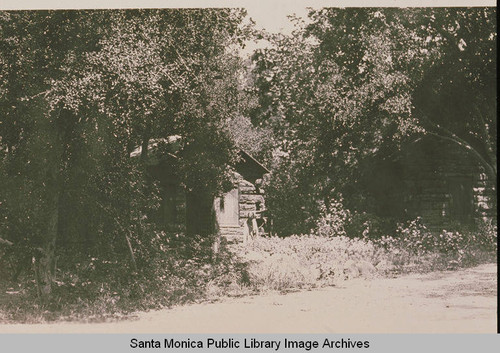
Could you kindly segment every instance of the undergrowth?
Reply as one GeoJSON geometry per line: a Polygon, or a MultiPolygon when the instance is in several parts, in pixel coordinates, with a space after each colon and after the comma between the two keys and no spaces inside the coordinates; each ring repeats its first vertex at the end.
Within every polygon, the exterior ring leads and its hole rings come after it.
{"type": "Polygon", "coordinates": [[[358,239],[350,239],[344,236],[332,237],[324,237],[313,235],[305,235],[299,236],[295,235],[285,238],[273,237],[256,239],[246,246],[241,248],[244,257],[249,263],[248,269],[251,283],[260,290],[286,290],[294,288],[301,288],[332,285],[349,278],[350,274],[345,266],[347,262],[362,263],[366,268],[367,264],[378,264],[384,256],[384,251],[376,247],[373,243],[358,239]]]}
{"type": "MultiPolygon", "coordinates": [[[[135,312],[203,301],[215,301],[228,296],[239,296],[270,291],[285,291],[337,284],[355,277],[392,276],[404,273],[455,269],[490,262],[496,262],[497,236],[495,225],[486,224],[471,233],[452,231],[430,232],[418,219],[398,226],[395,236],[370,237],[369,232],[364,232],[357,238],[345,235],[335,236],[334,232],[323,227],[320,234],[296,235],[284,238],[272,237],[253,239],[250,243],[228,246],[223,240],[216,254],[211,244],[214,239],[190,238],[180,235],[168,238],[163,234],[157,237],[156,251],[145,254],[138,253],[138,271],[133,271],[127,262],[114,258],[79,256],[76,250],[60,258],[52,295],[49,302],[41,304],[37,297],[36,286],[31,268],[23,272],[15,282],[0,276],[0,322],[17,322],[36,323],[57,320],[99,321],[129,317],[135,312]]],[[[0,267],[0,275],[5,274],[0,267]]]]}
{"type": "MultiPolygon", "coordinates": [[[[223,243],[216,255],[210,244],[212,240],[199,238],[195,239],[179,235],[170,240],[167,245],[153,254],[145,261],[138,261],[139,271],[133,271],[127,263],[95,257],[80,257],[72,253],[73,264],[64,266],[58,269],[50,301],[42,305],[37,297],[36,287],[31,270],[24,273],[16,283],[4,280],[0,282],[0,322],[20,322],[33,323],[57,320],[76,320],[90,322],[128,317],[137,311],[144,311],[188,303],[216,300],[227,295],[240,296],[248,290],[248,276],[245,266],[223,243]]],[[[60,259],[60,263],[70,263],[64,259],[60,259]]]]}
{"type": "Polygon", "coordinates": [[[475,230],[466,232],[444,230],[440,232],[430,231],[422,224],[420,218],[397,226],[396,234],[392,236],[370,237],[370,231],[365,231],[355,237],[345,235],[335,236],[338,226],[329,228],[327,223],[322,224],[319,234],[292,236],[285,238],[274,237],[257,239],[239,249],[248,263],[248,271],[252,285],[259,290],[277,290],[284,291],[296,288],[309,288],[319,286],[336,284],[354,277],[393,276],[401,274],[417,272],[421,273],[440,270],[451,270],[474,266],[482,263],[497,262],[497,227],[492,223],[485,223],[475,230]]]}

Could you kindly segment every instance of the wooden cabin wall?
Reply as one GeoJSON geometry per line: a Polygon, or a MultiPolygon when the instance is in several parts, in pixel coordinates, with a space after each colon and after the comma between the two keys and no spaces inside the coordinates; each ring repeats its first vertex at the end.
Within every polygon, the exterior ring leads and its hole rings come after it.
{"type": "Polygon", "coordinates": [[[426,140],[408,147],[401,155],[391,162],[384,162],[384,166],[373,176],[387,182],[374,182],[373,189],[383,216],[391,215],[409,219],[420,217],[433,230],[453,228],[458,225],[465,226],[477,225],[481,220],[496,219],[496,192],[493,184],[487,177],[483,169],[478,162],[458,146],[447,142],[426,140]]]}
{"type": "Polygon", "coordinates": [[[254,185],[248,181],[242,179],[239,182],[240,199],[239,201],[240,209],[239,213],[241,226],[250,218],[254,218],[258,219],[262,217],[259,211],[265,210],[265,202],[264,197],[254,185]]]}

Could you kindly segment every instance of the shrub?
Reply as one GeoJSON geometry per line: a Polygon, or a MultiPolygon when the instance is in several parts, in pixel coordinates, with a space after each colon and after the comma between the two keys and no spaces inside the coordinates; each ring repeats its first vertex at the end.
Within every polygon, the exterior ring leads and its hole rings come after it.
{"type": "Polygon", "coordinates": [[[386,249],[392,262],[401,272],[424,271],[455,268],[461,266],[470,266],[487,261],[495,261],[494,254],[496,250],[496,227],[490,223],[480,226],[477,230],[466,229],[462,231],[456,230],[452,231],[443,229],[439,232],[429,230],[422,222],[420,217],[402,224],[398,224],[395,236],[384,236],[375,240],[375,244],[386,249]]]}
{"type": "Polygon", "coordinates": [[[496,252],[498,245],[497,236],[498,234],[497,225],[494,221],[490,219],[491,220],[485,220],[480,222],[478,226],[478,231],[472,234],[471,235],[471,241],[475,243],[479,248],[487,251],[491,251],[496,252]]]}
{"type": "Polygon", "coordinates": [[[345,264],[350,260],[357,262],[365,261],[374,265],[380,262],[382,258],[382,252],[374,246],[371,242],[360,239],[350,239],[344,236],[332,237],[323,237],[312,234],[299,236],[295,235],[285,238],[272,237],[268,238],[257,238],[247,246],[241,249],[242,257],[248,261],[249,280],[256,289],[286,290],[292,288],[311,287],[334,284],[346,279],[345,264]]]}
{"type": "Polygon", "coordinates": [[[379,239],[384,236],[393,232],[393,220],[389,219],[384,219],[373,214],[363,212],[362,214],[357,212],[353,213],[346,225],[346,235],[352,238],[361,238],[373,240],[375,239],[379,239]]]}
{"type": "Polygon", "coordinates": [[[245,265],[229,250],[223,241],[220,246],[219,250],[216,254],[212,245],[213,239],[170,234],[158,232],[150,236],[153,247],[149,247],[148,258],[144,258],[147,252],[139,247],[136,253],[137,257],[138,271],[134,271],[125,261],[119,261],[110,254],[89,256],[75,249],[61,256],[51,299],[47,304],[40,305],[37,299],[36,287],[31,279],[34,275],[30,272],[22,274],[19,287],[21,305],[0,301],[0,312],[3,312],[1,321],[36,322],[58,319],[81,319],[93,321],[121,317],[137,310],[145,310],[204,300],[212,300],[229,295],[240,295],[245,291],[248,284],[248,275],[245,265]],[[66,261],[64,256],[71,257],[72,261],[66,261]]]}
{"type": "Polygon", "coordinates": [[[323,236],[346,236],[345,224],[350,220],[350,214],[349,210],[345,209],[343,205],[342,198],[339,199],[331,199],[327,207],[327,205],[324,202],[320,203],[320,215],[316,224],[316,234],[323,236]]]}

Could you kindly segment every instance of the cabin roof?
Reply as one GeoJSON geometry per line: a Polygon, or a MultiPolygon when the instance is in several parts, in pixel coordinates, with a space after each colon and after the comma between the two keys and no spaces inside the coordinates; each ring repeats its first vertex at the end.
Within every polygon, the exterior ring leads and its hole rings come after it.
{"type": "Polygon", "coordinates": [[[261,163],[251,155],[249,153],[242,149],[240,149],[239,153],[241,157],[245,160],[245,162],[252,164],[256,169],[259,172],[263,174],[270,173],[270,171],[261,163]]]}
{"type": "MultiPolygon", "coordinates": [[[[179,135],[172,135],[165,138],[151,139],[148,144],[148,151],[151,152],[149,160],[150,165],[158,165],[162,159],[162,157],[157,155],[155,157],[155,152],[160,152],[177,159],[177,153],[181,147],[181,143],[182,137],[179,135]],[[161,148],[162,146],[166,147],[165,149],[161,148]]],[[[234,167],[247,179],[255,179],[262,178],[263,175],[270,172],[267,168],[254,157],[246,151],[241,148],[238,153],[240,157],[239,161],[235,163],[234,167]]],[[[142,152],[142,146],[139,146],[130,153],[131,158],[139,157],[142,152]]]]}
{"type": "MultiPolygon", "coordinates": [[[[172,135],[165,138],[151,139],[148,144],[148,151],[153,152],[157,150],[160,145],[168,145],[173,147],[171,152],[175,154],[179,148],[178,144],[180,143],[181,137],[180,135],[172,135]]],[[[130,153],[130,157],[134,158],[141,155],[142,151],[142,146],[138,146],[130,153]]]]}

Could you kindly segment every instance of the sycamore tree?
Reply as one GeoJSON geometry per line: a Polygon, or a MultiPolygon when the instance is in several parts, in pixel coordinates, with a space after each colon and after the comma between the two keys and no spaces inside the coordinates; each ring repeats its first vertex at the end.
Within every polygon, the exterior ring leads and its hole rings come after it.
{"type": "MultiPolygon", "coordinates": [[[[259,52],[254,56],[256,81],[260,96],[260,108],[254,111],[254,117],[260,123],[273,126],[277,139],[276,167],[271,184],[269,205],[274,211],[276,228],[284,234],[307,231],[313,227],[321,209],[335,207],[331,199],[350,198],[349,189],[359,178],[359,164],[374,154],[399,144],[409,132],[418,130],[410,117],[411,99],[408,89],[410,80],[396,69],[397,61],[392,59],[393,43],[385,39],[389,33],[372,30],[381,26],[379,16],[374,16],[372,21],[368,21],[367,10],[326,10],[312,14],[313,24],[306,28],[299,25],[295,33],[288,37],[279,35],[269,38],[274,47],[259,52]],[[325,22],[332,14],[338,16],[330,22],[325,22]]],[[[406,34],[402,27],[388,28],[398,36],[405,38],[406,34]]],[[[414,58],[403,58],[408,62],[414,58]]]]}
{"type": "Polygon", "coordinates": [[[497,92],[496,27],[496,8],[478,8],[476,9],[443,9],[430,14],[426,18],[429,24],[425,29],[421,27],[420,34],[430,46],[434,47],[435,54],[427,65],[423,76],[413,94],[414,114],[427,132],[436,138],[449,141],[459,148],[464,150],[482,166],[492,182],[496,184],[497,175],[496,156],[497,114],[496,96],[497,92]]]}
{"type": "MultiPolygon", "coordinates": [[[[0,170],[2,181],[0,188],[0,229],[2,245],[10,245],[15,256],[29,264],[33,258],[38,293],[42,301],[49,299],[57,266],[57,258],[76,244],[82,244],[79,250],[90,256],[102,256],[117,264],[117,270],[140,271],[153,247],[154,234],[146,230],[153,226],[147,218],[148,209],[158,207],[157,191],[144,182],[144,165],[130,158],[130,153],[137,145],[147,146],[150,139],[179,134],[186,139],[181,176],[187,189],[208,187],[210,196],[222,191],[228,162],[233,156],[231,140],[226,137],[225,121],[237,108],[234,97],[236,58],[227,49],[243,42],[246,31],[239,26],[243,12],[230,10],[122,10],[116,11],[25,11],[0,13],[0,61],[2,82],[0,88],[0,170]],[[216,153],[204,153],[215,148],[216,153]]],[[[143,148],[142,160],[147,161],[147,148],[143,148]]]]}
{"type": "Polygon", "coordinates": [[[376,156],[389,155],[398,150],[402,143],[410,143],[425,134],[452,141],[475,156],[492,178],[496,179],[496,147],[493,137],[496,133],[495,104],[496,89],[494,84],[496,58],[495,9],[346,9],[323,9],[309,12],[310,23],[306,25],[297,20],[296,30],[291,36],[275,35],[268,38],[272,46],[254,54],[256,91],[260,101],[252,116],[256,123],[272,126],[277,138],[277,167],[273,173],[274,183],[271,189],[270,206],[274,208],[276,222],[280,224],[284,234],[307,231],[313,225],[321,209],[330,209],[330,199],[345,200],[349,208],[364,207],[359,182],[365,165],[376,156]],[[286,204],[294,204],[293,210],[283,211],[286,204]]]}
{"type": "MultiPolygon", "coordinates": [[[[60,216],[67,199],[65,189],[71,189],[71,175],[79,175],[77,168],[87,171],[98,163],[73,164],[80,150],[77,145],[89,140],[81,138],[82,125],[74,110],[62,101],[56,85],[69,77],[65,69],[71,64],[74,72],[82,71],[81,56],[98,49],[99,31],[93,30],[94,23],[99,23],[99,14],[84,16],[77,12],[10,12],[2,13],[1,32],[1,53],[4,79],[1,100],[0,134],[3,153],[1,195],[2,201],[2,236],[6,236],[13,244],[14,249],[19,249],[19,256],[33,260],[39,297],[44,301],[50,293],[56,265],[56,242],[62,220],[60,216]]],[[[101,131],[96,129],[94,135],[100,135],[101,131]]]]}

